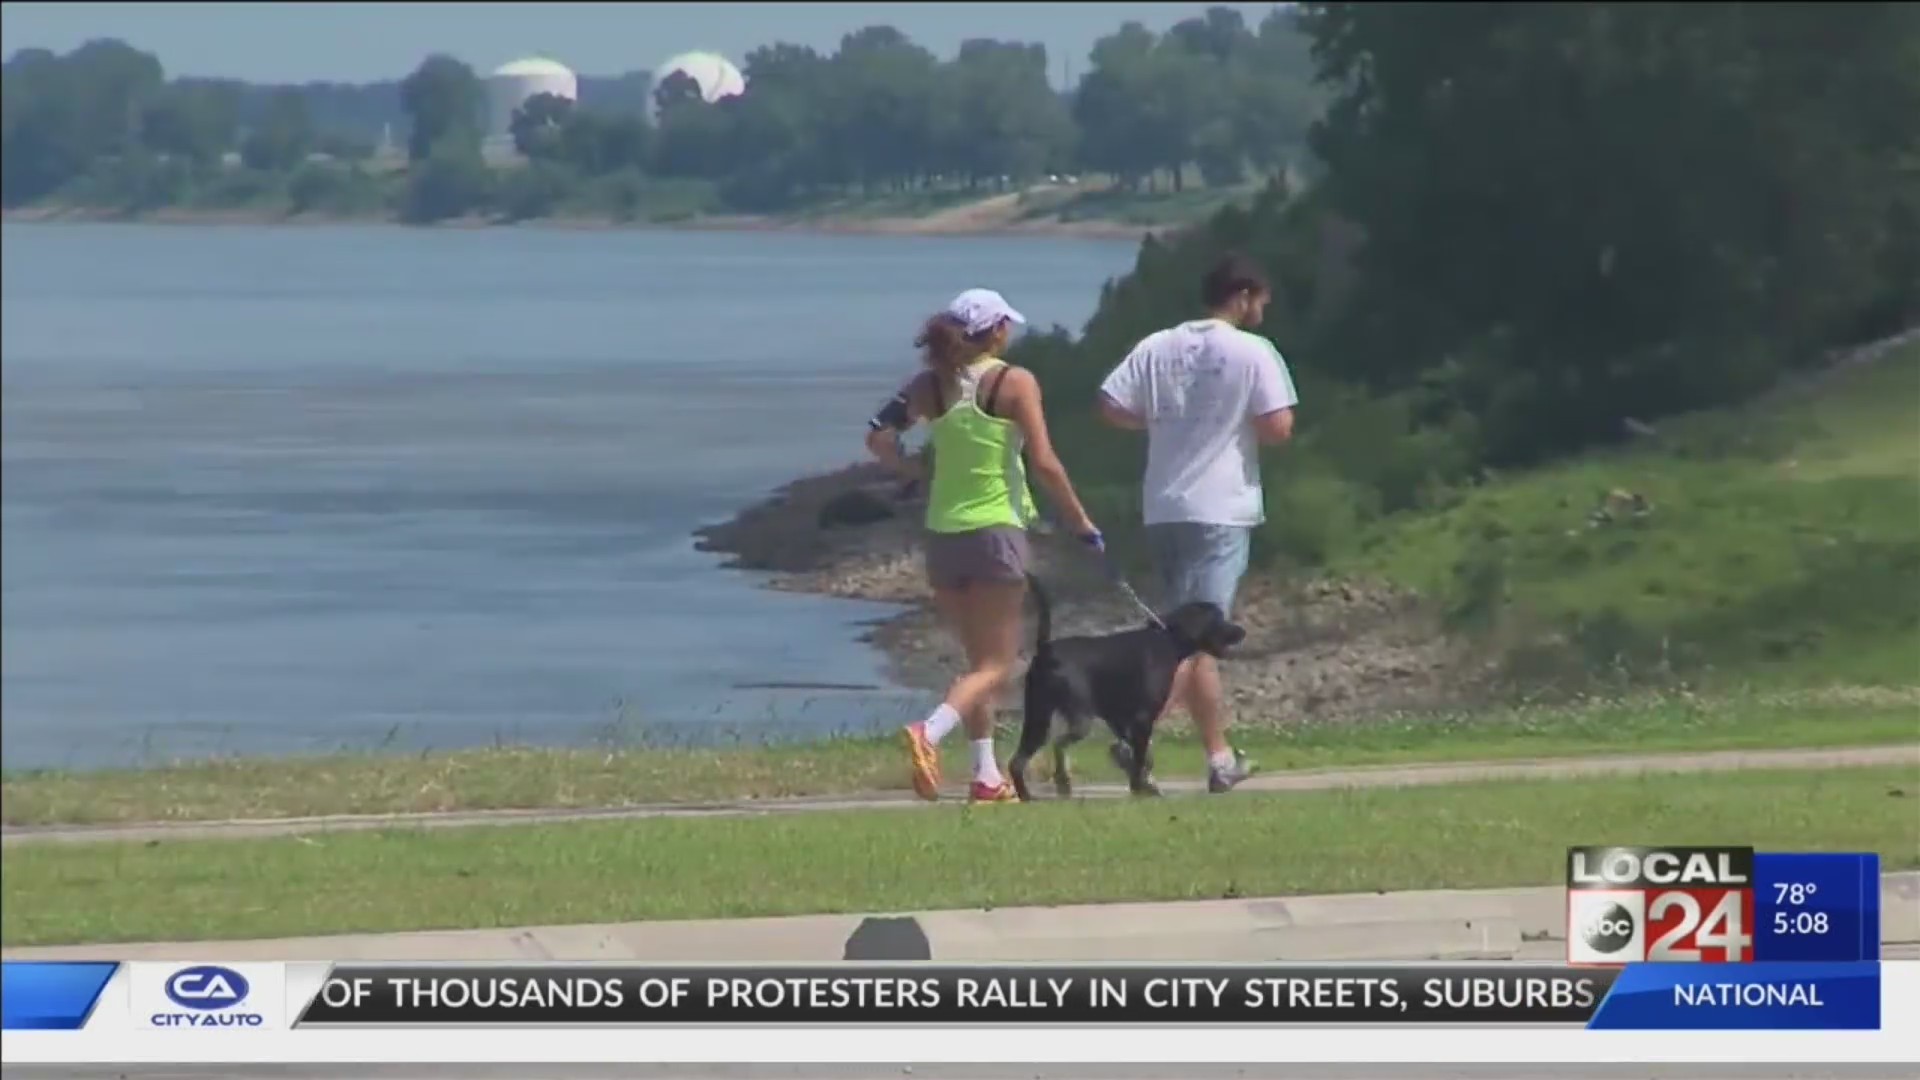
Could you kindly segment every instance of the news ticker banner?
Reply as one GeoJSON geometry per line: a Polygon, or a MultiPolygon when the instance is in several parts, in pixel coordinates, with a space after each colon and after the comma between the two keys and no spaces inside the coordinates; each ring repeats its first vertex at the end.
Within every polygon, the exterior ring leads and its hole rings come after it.
{"type": "Polygon", "coordinates": [[[1671,1062],[1908,1063],[1920,1056],[1920,1029],[1897,1018],[1920,1013],[1920,961],[1880,963],[1635,964],[1619,968],[1522,965],[879,965],[647,967],[612,965],[333,965],[315,963],[158,964],[6,964],[0,1061],[13,1064],[624,1063],[1230,1063],[1569,1064],[1671,1062]],[[1168,1037],[1183,1025],[1204,1037],[1168,1037]]]}
{"type": "Polygon", "coordinates": [[[1029,965],[644,966],[596,964],[416,965],[65,963],[6,963],[0,1005],[6,1030],[99,1033],[145,1030],[205,1036],[257,1030],[326,1031],[385,1028],[854,1026],[1112,1027],[1254,1025],[1572,1026],[1600,1030],[1875,1030],[1881,1026],[1881,963],[1632,964],[1619,968],[1526,965],[1029,965]]]}
{"type": "Polygon", "coordinates": [[[1566,873],[1568,962],[1578,964],[1800,962],[1861,962],[1877,960],[1881,955],[1880,860],[1877,854],[1757,853],[1750,847],[1644,847],[1592,846],[1569,848],[1566,873]]]}

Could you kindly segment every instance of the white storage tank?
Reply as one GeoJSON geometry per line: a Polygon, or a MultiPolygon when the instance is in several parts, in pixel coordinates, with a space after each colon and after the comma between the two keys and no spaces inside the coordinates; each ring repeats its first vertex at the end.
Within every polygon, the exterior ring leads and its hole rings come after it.
{"type": "Polygon", "coordinates": [[[656,94],[661,84],[675,72],[681,72],[693,79],[699,87],[703,99],[709,103],[744,93],[746,79],[736,66],[718,54],[701,51],[692,51],[673,56],[653,71],[648,104],[650,114],[657,118],[658,107],[656,94]]]}
{"type": "Polygon", "coordinates": [[[513,61],[498,68],[488,77],[489,134],[496,137],[508,136],[513,114],[528,99],[541,94],[547,94],[578,102],[578,79],[574,72],[564,65],[549,59],[535,57],[513,61]]]}

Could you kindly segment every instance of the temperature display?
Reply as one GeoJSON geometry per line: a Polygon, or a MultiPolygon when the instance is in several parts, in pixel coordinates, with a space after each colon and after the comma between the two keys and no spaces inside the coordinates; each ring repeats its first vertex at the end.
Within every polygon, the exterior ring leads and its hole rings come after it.
{"type": "Polygon", "coordinates": [[[1771,962],[1794,961],[1854,962],[1879,960],[1879,857],[1872,854],[1756,853],[1754,867],[1756,917],[1754,959],[1771,962]]]}
{"type": "Polygon", "coordinates": [[[1818,893],[1818,882],[1774,882],[1775,903],[1799,908],[1804,905],[1818,893]]]}

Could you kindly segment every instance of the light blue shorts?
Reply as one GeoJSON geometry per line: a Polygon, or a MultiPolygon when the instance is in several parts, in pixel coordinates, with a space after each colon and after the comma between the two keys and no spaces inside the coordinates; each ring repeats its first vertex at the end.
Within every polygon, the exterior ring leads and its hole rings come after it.
{"type": "Polygon", "coordinates": [[[1250,564],[1251,527],[1195,523],[1166,523],[1146,526],[1147,542],[1170,608],[1196,601],[1212,602],[1230,616],[1237,589],[1250,564]]]}

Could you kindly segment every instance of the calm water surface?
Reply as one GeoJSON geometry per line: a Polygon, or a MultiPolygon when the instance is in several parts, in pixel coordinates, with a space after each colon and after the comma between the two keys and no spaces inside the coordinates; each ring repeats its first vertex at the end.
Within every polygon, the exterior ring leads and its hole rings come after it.
{"type": "Polygon", "coordinates": [[[741,691],[748,682],[882,683],[877,655],[854,639],[884,606],[772,593],[692,549],[691,529],[726,516],[792,477],[857,458],[864,419],[914,362],[909,342],[918,317],[970,284],[997,286],[1037,325],[1082,325],[1104,279],[1129,267],[1135,246],[1115,241],[794,236],[782,234],[362,228],[214,228],[8,224],[3,231],[0,453],[0,754],[7,768],[108,765],[182,756],[454,747],[510,741],[571,745],[638,738],[692,743],[869,729],[920,703],[905,692],[741,691]]]}

